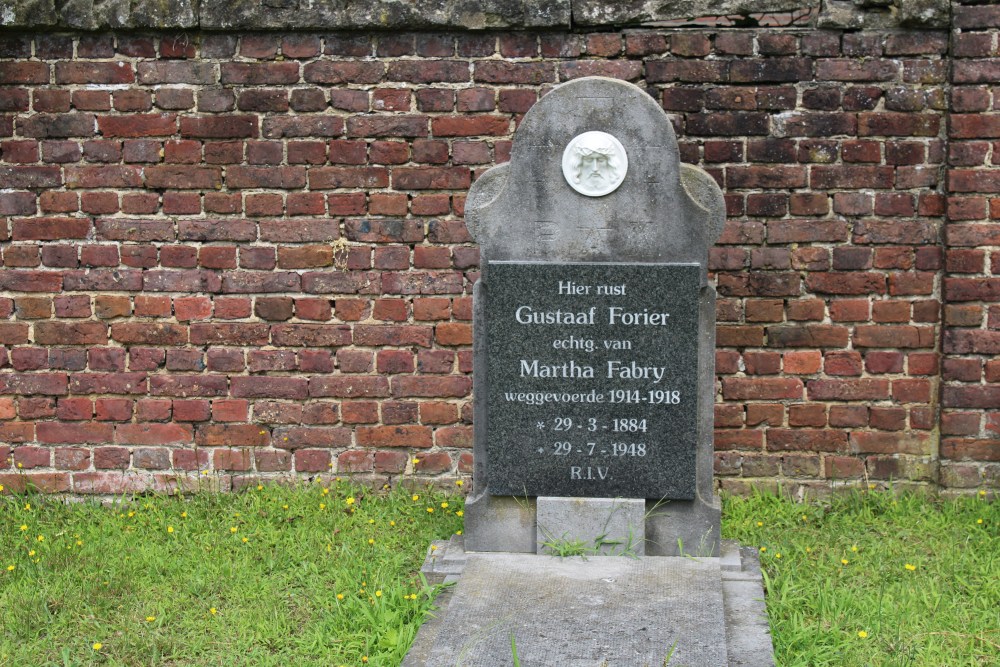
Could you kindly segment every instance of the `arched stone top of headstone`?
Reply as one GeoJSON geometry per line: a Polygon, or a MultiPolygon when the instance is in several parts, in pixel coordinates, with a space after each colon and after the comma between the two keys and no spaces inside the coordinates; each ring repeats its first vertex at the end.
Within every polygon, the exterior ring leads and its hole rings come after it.
{"type": "Polygon", "coordinates": [[[515,134],[510,163],[491,168],[472,186],[466,208],[466,220],[486,262],[502,260],[568,262],[696,263],[705,269],[708,249],[720,235],[726,214],[721,189],[705,171],[681,163],[674,131],[668,116],[648,94],[632,84],[602,77],[588,77],[567,82],[548,93],[529,111],[515,134]]]}

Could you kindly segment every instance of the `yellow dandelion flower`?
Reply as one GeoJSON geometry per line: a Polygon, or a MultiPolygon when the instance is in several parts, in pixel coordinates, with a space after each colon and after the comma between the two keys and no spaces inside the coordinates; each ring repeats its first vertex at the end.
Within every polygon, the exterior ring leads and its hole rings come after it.
{"type": "Polygon", "coordinates": [[[29,511],[31,510],[31,506],[30,503],[26,503],[24,507],[25,510],[29,511]]]}
{"type": "Polygon", "coordinates": [[[21,532],[22,531],[26,531],[28,530],[28,526],[26,524],[22,524],[20,527],[21,532]]]}
{"type": "Polygon", "coordinates": [[[282,505],[282,509],[287,510],[289,509],[289,506],[287,504],[283,504],[285,505],[282,505]]]}
{"type": "Polygon", "coordinates": [[[464,516],[464,512],[463,510],[459,510],[455,512],[456,517],[457,516],[460,517],[464,516]]]}
{"type": "Polygon", "coordinates": [[[1,483],[0,485],[0,492],[3,492],[4,491],[4,487],[1,483]]]}
{"type": "Polygon", "coordinates": [[[776,559],[780,559],[782,558],[782,554],[780,553],[776,553],[775,556],[776,559]]]}
{"type": "Polygon", "coordinates": [[[23,469],[23,463],[19,462],[17,464],[17,468],[19,469],[23,469]]]}
{"type": "Polygon", "coordinates": [[[356,500],[353,496],[345,499],[345,503],[350,506],[351,505],[355,504],[356,500]]]}
{"type": "Polygon", "coordinates": [[[133,511],[129,511],[127,515],[129,518],[133,518],[135,516],[135,512],[133,511]]]}
{"type": "Polygon", "coordinates": [[[416,465],[420,463],[420,459],[419,458],[416,458],[412,459],[412,464],[416,465]]]}
{"type": "Polygon", "coordinates": [[[803,514],[801,517],[801,520],[804,521],[808,521],[808,519],[807,515],[803,514]]]}
{"type": "Polygon", "coordinates": [[[369,545],[374,545],[375,542],[374,539],[369,539],[368,542],[369,545]]]}
{"type": "Polygon", "coordinates": [[[381,590],[377,590],[375,593],[375,596],[378,597],[382,597],[382,592],[381,590]]]}
{"type": "Polygon", "coordinates": [[[244,544],[249,542],[249,538],[243,536],[242,541],[244,544]]]}
{"type": "Polygon", "coordinates": [[[374,524],[375,522],[375,520],[373,519],[369,519],[368,523],[370,524],[374,524]]]}
{"type": "Polygon", "coordinates": [[[329,488],[323,488],[322,490],[322,494],[324,495],[328,495],[329,493],[329,488]]]}
{"type": "Polygon", "coordinates": [[[876,487],[877,486],[873,483],[869,483],[868,485],[868,489],[870,490],[874,490],[876,487]]]}
{"type": "MultiPolygon", "coordinates": [[[[986,490],[980,490],[977,494],[981,497],[985,497],[987,494],[986,490]]],[[[0,490],[2,490],[2,487],[0,487],[0,490]]]]}
{"type": "Polygon", "coordinates": [[[229,528],[231,533],[235,533],[238,531],[238,527],[234,526],[229,528]]]}
{"type": "Polygon", "coordinates": [[[30,550],[28,554],[30,556],[28,557],[33,557],[36,555],[36,551],[34,550],[30,550]]]}
{"type": "Polygon", "coordinates": [[[463,480],[456,480],[455,484],[460,487],[463,486],[463,480]]]}
{"type": "Polygon", "coordinates": [[[37,537],[37,541],[39,542],[43,542],[45,539],[44,535],[38,535],[37,537]]]}
{"type": "Polygon", "coordinates": [[[454,533],[457,535],[462,535],[462,531],[460,530],[459,530],[454,533]]]}
{"type": "Polygon", "coordinates": [[[856,553],[857,551],[858,553],[858,549],[857,545],[852,545],[851,551],[856,553]]]}
{"type": "Polygon", "coordinates": [[[266,431],[262,430],[260,432],[259,430],[259,435],[263,435],[266,434],[266,431]]]}
{"type": "Polygon", "coordinates": [[[414,494],[412,497],[412,501],[418,501],[420,497],[419,495],[414,494]]]}
{"type": "Polygon", "coordinates": [[[756,523],[757,527],[761,527],[763,526],[763,522],[761,521],[757,521],[756,523]]]}
{"type": "Polygon", "coordinates": [[[7,570],[8,572],[13,571],[16,569],[16,565],[12,564],[10,564],[9,566],[8,564],[7,570]]]}
{"type": "Polygon", "coordinates": [[[338,593],[335,597],[339,600],[343,600],[344,599],[344,595],[342,593],[338,593]]]}
{"type": "Polygon", "coordinates": [[[842,558],[840,562],[841,562],[841,564],[845,566],[849,564],[849,560],[845,558],[842,558]]]}
{"type": "Polygon", "coordinates": [[[369,659],[368,656],[363,656],[362,659],[362,663],[368,663],[369,659]]]}
{"type": "Polygon", "coordinates": [[[442,502],[440,506],[441,506],[442,509],[445,509],[449,507],[449,504],[446,502],[442,502]]]}
{"type": "Polygon", "coordinates": [[[259,484],[258,483],[257,490],[260,491],[264,489],[263,485],[259,484]]]}
{"type": "Polygon", "coordinates": [[[981,524],[985,523],[984,522],[982,518],[978,518],[980,519],[977,519],[977,524],[981,525],[981,524]]]}
{"type": "Polygon", "coordinates": [[[767,548],[765,547],[760,547],[759,551],[762,553],[766,552],[767,548]]]}
{"type": "Polygon", "coordinates": [[[319,509],[321,510],[325,510],[326,506],[326,504],[324,503],[320,503],[319,505],[319,509]]]}
{"type": "Polygon", "coordinates": [[[907,562],[904,566],[906,570],[911,571],[911,572],[916,570],[918,568],[914,565],[907,562]]]}
{"type": "Polygon", "coordinates": [[[397,523],[393,520],[390,521],[390,526],[395,526],[396,524],[397,523]]]}
{"type": "Polygon", "coordinates": [[[860,630],[857,634],[859,638],[864,639],[868,637],[868,633],[864,630],[860,630]]]}
{"type": "Polygon", "coordinates": [[[96,642],[92,644],[92,649],[95,651],[100,651],[103,647],[102,643],[98,642],[96,642]]]}
{"type": "Polygon", "coordinates": [[[168,526],[166,530],[168,530],[166,531],[171,534],[175,531],[174,530],[173,526],[168,526]]]}
{"type": "Polygon", "coordinates": [[[434,508],[430,507],[426,508],[426,510],[428,513],[432,513],[434,512],[434,508]]]}
{"type": "Polygon", "coordinates": [[[432,544],[430,547],[431,551],[435,551],[439,548],[437,546],[432,544]]]}
{"type": "Polygon", "coordinates": [[[806,546],[805,550],[807,553],[811,553],[812,551],[811,547],[806,546]]]}
{"type": "Polygon", "coordinates": [[[217,609],[214,607],[210,607],[209,612],[212,615],[216,615],[217,613],[217,609]]]}
{"type": "Polygon", "coordinates": [[[187,518],[188,515],[186,511],[185,511],[180,514],[181,518],[187,518]]]}
{"type": "Polygon", "coordinates": [[[147,616],[145,620],[148,622],[154,622],[156,619],[156,617],[154,616],[147,616]]]}

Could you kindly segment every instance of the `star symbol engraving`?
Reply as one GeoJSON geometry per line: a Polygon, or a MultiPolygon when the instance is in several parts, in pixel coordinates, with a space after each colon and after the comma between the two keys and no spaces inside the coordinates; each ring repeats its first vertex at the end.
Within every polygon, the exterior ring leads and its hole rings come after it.
{"type": "Polygon", "coordinates": [[[536,423],[536,426],[538,430],[543,430],[545,429],[545,425],[544,421],[540,421],[536,423]]]}
{"type": "Polygon", "coordinates": [[[544,448],[540,447],[539,447],[537,451],[539,454],[543,454],[544,452],[544,448]]]}

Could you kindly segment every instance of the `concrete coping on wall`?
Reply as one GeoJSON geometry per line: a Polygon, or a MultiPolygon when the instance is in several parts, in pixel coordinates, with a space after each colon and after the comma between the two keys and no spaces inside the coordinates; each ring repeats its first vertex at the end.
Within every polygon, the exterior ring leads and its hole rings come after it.
{"type": "Polygon", "coordinates": [[[950,0],[688,0],[668,3],[661,0],[96,0],[7,0],[0,9],[0,29],[30,30],[128,30],[132,29],[235,30],[439,30],[476,31],[496,29],[557,30],[658,26],[685,27],[751,27],[760,26],[853,29],[940,29],[950,26],[950,0]]]}

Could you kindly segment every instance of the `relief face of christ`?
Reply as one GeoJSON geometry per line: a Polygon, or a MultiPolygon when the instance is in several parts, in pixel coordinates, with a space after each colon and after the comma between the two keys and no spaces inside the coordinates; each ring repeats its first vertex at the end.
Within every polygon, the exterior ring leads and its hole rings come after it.
{"type": "Polygon", "coordinates": [[[624,179],[628,166],[627,156],[621,143],[612,135],[597,131],[592,131],[579,134],[567,146],[563,155],[563,172],[567,181],[574,190],[587,196],[596,197],[606,195],[618,188],[624,179]]]}

